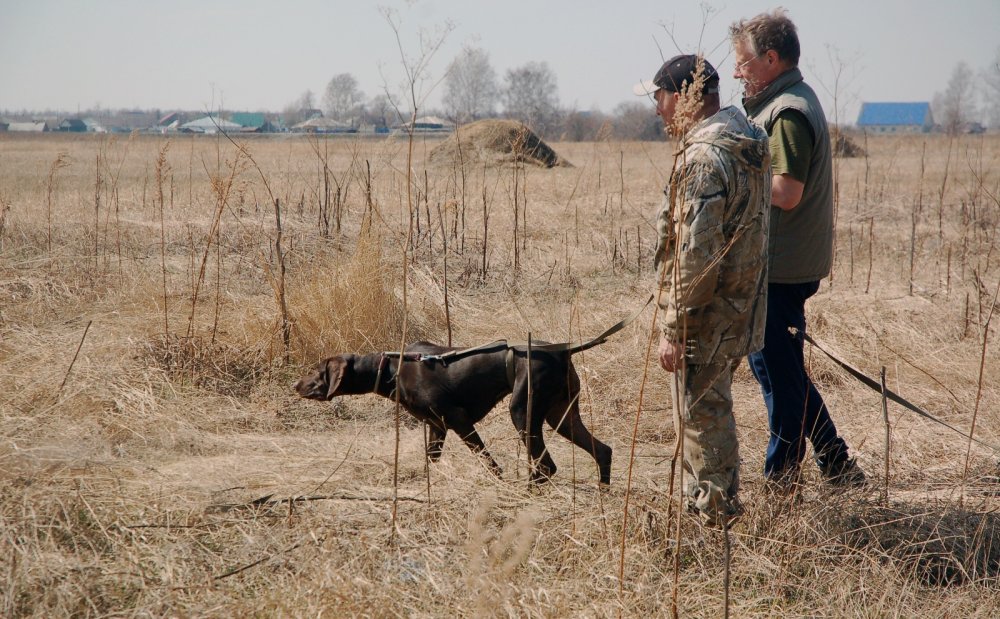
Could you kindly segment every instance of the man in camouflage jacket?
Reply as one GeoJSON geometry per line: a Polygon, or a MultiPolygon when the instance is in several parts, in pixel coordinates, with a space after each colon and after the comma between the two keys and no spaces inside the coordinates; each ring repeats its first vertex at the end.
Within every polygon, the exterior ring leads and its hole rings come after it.
{"type": "Polygon", "coordinates": [[[658,242],[655,260],[658,277],[661,338],[658,353],[660,365],[675,376],[672,385],[675,425],[682,439],[684,478],[682,486],[688,510],[700,515],[706,524],[719,526],[738,513],[739,459],[731,390],[732,372],[743,357],[763,346],[767,282],[767,234],[770,187],[768,136],[734,107],[719,108],[718,73],[699,56],[678,56],[666,62],[646,89],[655,95],[658,113],[668,131],[678,139],[678,148],[664,202],[657,216],[658,242]]]}

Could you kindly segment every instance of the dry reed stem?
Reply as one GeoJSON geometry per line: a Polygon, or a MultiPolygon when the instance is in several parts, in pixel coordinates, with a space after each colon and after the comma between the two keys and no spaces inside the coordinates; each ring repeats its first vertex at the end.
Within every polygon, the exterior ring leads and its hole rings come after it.
{"type": "Polygon", "coordinates": [[[158,212],[159,216],[161,273],[164,327],[163,335],[166,339],[169,335],[169,319],[167,273],[166,264],[166,238],[164,214],[164,203],[163,186],[164,178],[169,170],[166,157],[170,144],[169,140],[162,145],[157,156],[154,168],[157,192],[157,202],[159,206],[158,212]]]}
{"type": "MultiPolygon", "coordinates": [[[[446,28],[444,32],[428,40],[421,37],[420,55],[413,60],[406,54],[401,37],[400,27],[390,9],[382,8],[382,13],[395,37],[400,57],[400,64],[406,76],[406,82],[411,110],[407,144],[406,169],[406,203],[409,219],[412,223],[415,209],[412,192],[413,184],[413,157],[414,133],[418,111],[428,93],[417,93],[425,76],[428,64],[444,42],[450,27],[446,28]]],[[[409,249],[413,240],[412,225],[407,227],[405,241],[401,249],[402,275],[402,302],[403,318],[401,338],[399,350],[404,351],[407,343],[408,308],[409,249]]],[[[390,544],[395,544],[396,535],[399,458],[400,409],[399,394],[397,390],[395,406],[395,437],[393,475],[393,501],[392,510],[390,544]]]]}
{"type": "Polygon", "coordinates": [[[882,499],[884,503],[888,503],[889,497],[890,465],[891,433],[888,411],[886,379],[886,367],[882,366],[880,373],[882,411],[885,434],[884,447],[884,482],[882,499]]]}
{"type": "MultiPolygon", "coordinates": [[[[231,163],[229,178],[212,178],[212,186],[216,199],[216,208],[205,242],[197,275],[194,282],[191,297],[191,310],[188,318],[187,337],[193,337],[195,315],[199,299],[200,288],[205,279],[208,260],[213,241],[217,237],[223,213],[228,204],[229,198],[236,178],[240,171],[241,152],[237,152],[237,158],[231,163]]],[[[280,223],[278,229],[280,235],[280,223]]]]}

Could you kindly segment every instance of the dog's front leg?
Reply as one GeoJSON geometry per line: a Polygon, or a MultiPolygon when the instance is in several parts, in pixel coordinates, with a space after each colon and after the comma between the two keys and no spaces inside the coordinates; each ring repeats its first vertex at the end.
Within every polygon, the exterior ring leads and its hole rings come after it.
{"type": "Polygon", "coordinates": [[[426,451],[427,458],[432,462],[437,462],[441,457],[446,436],[447,428],[442,421],[429,420],[426,422],[429,432],[429,436],[426,451]]]}
{"type": "Polygon", "coordinates": [[[471,450],[482,458],[493,473],[499,478],[502,474],[502,469],[487,450],[485,445],[481,438],[478,434],[473,425],[459,424],[461,425],[453,425],[452,429],[460,436],[463,441],[471,450]]]}

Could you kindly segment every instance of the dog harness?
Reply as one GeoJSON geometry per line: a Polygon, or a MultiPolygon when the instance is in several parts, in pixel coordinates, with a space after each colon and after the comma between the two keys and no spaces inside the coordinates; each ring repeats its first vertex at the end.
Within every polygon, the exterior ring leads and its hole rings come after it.
{"type": "MultiPolygon", "coordinates": [[[[390,367],[389,362],[390,358],[398,357],[402,361],[418,362],[421,361],[435,361],[437,356],[433,355],[424,355],[420,353],[397,353],[385,352],[380,355],[375,384],[375,392],[382,383],[382,376],[386,369],[390,367]]],[[[508,385],[512,390],[514,386],[516,372],[515,365],[515,349],[508,346],[505,358],[505,372],[508,385]]],[[[389,394],[390,398],[394,397],[395,391],[398,387],[396,380],[397,370],[396,375],[390,375],[386,380],[386,384],[393,384],[389,394]]]]}
{"type": "MultiPolygon", "coordinates": [[[[516,374],[515,367],[516,353],[526,353],[529,357],[532,352],[555,353],[564,352],[570,355],[589,349],[605,342],[607,338],[621,330],[637,318],[655,296],[651,295],[644,305],[632,315],[620,321],[592,339],[584,342],[574,343],[547,343],[533,344],[530,339],[525,343],[511,343],[506,340],[500,340],[474,347],[454,350],[439,354],[426,354],[415,352],[401,352],[387,351],[381,353],[375,385],[376,392],[381,381],[382,374],[389,365],[389,358],[396,358],[403,362],[439,362],[444,365],[471,355],[505,350],[505,367],[508,386],[513,390],[516,374]]],[[[394,396],[396,390],[399,386],[394,375],[387,380],[393,383],[390,397],[394,396]]]]}
{"type": "Polygon", "coordinates": [[[621,330],[635,320],[652,301],[655,295],[651,295],[643,306],[631,316],[625,318],[590,340],[576,343],[567,342],[563,343],[543,343],[535,344],[530,341],[523,343],[512,343],[506,340],[500,340],[474,347],[454,350],[439,354],[433,355],[411,352],[382,352],[383,357],[399,358],[405,361],[419,361],[428,362],[439,361],[445,364],[458,359],[475,354],[504,350],[508,350],[507,363],[509,368],[513,367],[513,351],[526,353],[533,352],[545,352],[549,353],[562,352],[574,354],[604,343],[607,338],[621,330]]]}

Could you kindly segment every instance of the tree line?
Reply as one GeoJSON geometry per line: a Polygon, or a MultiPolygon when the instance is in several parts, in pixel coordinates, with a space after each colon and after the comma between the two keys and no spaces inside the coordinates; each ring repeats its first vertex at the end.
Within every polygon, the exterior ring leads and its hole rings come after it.
{"type": "MultiPolygon", "coordinates": [[[[488,118],[507,118],[521,121],[543,138],[564,141],[585,141],[610,138],[622,140],[662,140],[662,126],[655,114],[652,102],[642,99],[620,104],[610,114],[569,109],[560,106],[556,74],[546,62],[531,62],[508,70],[499,78],[485,50],[466,46],[450,64],[441,85],[443,89],[441,109],[428,111],[428,115],[440,116],[457,125],[488,118]]],[[[368,98],[360,89],[357,79],[351,73],[341,73],[330,79],[321,97],[308,90],[284,108],[283,114],[286,124],[301,122],[310,111],[321,110],[326,117],[357,127],[363,124],[386,127],[408,121],[409,113],[388,93],[380,93],[368,98]]]]}
{"type": "MultiPolygon", "coordinates": [[[[546,62],[532,62],[507,70],[500,78],[491,64],[488,51],[467,45],[452,61],[442,82],[442,109],[427,112],[458,124],[489,118],[517,119],[548,140],[585,141],[610,138],[624,140],[662,140],[662,126],[653,112],[653,102],[640,99],[619,104],[610,114],[564,108],[559,102],[557,76],[546,62]]],[[[960,133],[974,126],[1000,128],[1000,47],[995,56],[982,70],[976,71],[963,61],[955,67],[945,88],[934,95],[931,105],[936,124],[948,133],[960,133]]],[[[326,116],[353,126],[364,124],[385,127],[407,121],[410,115],[386,92],[366,98],[353,74],[343,73],[332,77],[320,98],[308,90],[285,108],[283,115],[288,125],[299,122],[307,111],[320,109],[326,116]]]]}
{"type": "Polygon", "coordinates": [[[976,72],[965,62],[958,63],[953,70],[945,89],[936,93],[932,102],[932,110],[936,124],[940,125],[942,129],[951,134],[959,133],[973,125],[981,125],[995,129],[1000,128],[1000,47],[998,47],[994,57],[987,66],[976,72]]]}

